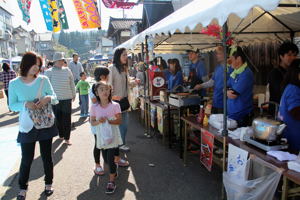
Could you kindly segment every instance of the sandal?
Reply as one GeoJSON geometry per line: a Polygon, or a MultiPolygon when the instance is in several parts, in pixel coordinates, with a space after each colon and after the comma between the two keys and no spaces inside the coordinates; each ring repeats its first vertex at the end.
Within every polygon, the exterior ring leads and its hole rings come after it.
{"type": "Polygon", "coordinates": [[[128,167],[129,166],[129,162],[125,160],[120,158],[118,162],[115,162],[118,166],[123,167],[128,167]]]}
{"type": "Polygon", "coordinates": [[[98,168],[97,166],[94,170],[95,175],[101,176],[104,175],[104,171],[102,167],[100,165],[98,168]]]}

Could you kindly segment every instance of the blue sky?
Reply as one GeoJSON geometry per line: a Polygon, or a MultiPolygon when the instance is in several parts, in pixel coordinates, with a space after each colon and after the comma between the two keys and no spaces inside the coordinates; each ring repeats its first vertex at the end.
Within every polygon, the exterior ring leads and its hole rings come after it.
{"type": "MultiPolygon", "coordinates": [[[[39,0],[32,0],[32,5],[30,11],[31,18],[31,22],[28,26],[22,19],[22,15],[20,10],[18,6],[17,0],[8,0],[6,1],[10,8],[17,8],[9,10],[14,15],[13,20],[13,26],[17,26],[21,25],[28,30],[34,29],[37,33],[47,32],[46,27],[40,7],[39,0]]],[[[69,22],[70,31],[82,30],[79,21],[73,2],[73,0],[62,0],[67,14],[68,24],[69,22]]],[[[101,8],[101,15],[102,29],[107,30],[110,16],[115,17],[123,17],[123,9],[107,9],[102,3],[101,8]]],[[[125,10],[125,17],[130,18],[142,18],[142,5],[133,7],[133,9],[125,10]]],[[[136,3],[136,0],[132,1],[136,3]]]]}

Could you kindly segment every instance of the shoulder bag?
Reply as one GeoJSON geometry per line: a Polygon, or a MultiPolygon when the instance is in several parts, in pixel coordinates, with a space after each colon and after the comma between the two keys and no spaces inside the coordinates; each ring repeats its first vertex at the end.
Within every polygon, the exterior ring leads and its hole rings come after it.
{"type": "MultiPolygon", "coordinates": [[[[32,120],[34,124],[34,127],[37,129],[49,128],[53,126],[54,124],[55,119],[54,114],[52,108],[52,106],[50,102],[49,102],[41,108],[39,109],[34,110],[30,109],[27,108],[29,115],[32,120]]],[[[44,78],[42,78],[39,90],[38,91],[35,101],[38,101],[41,97],[42,90],[44,83],[44,78]]]]}

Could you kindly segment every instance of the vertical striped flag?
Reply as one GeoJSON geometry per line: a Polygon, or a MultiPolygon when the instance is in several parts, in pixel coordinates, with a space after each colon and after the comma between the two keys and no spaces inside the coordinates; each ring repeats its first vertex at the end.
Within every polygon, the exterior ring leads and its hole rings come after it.
{"type": "Polygon", "coordinates": [[[31,0],[18,0],[18,4],[20,9],[21,9],[23,17],[23,20],[28,24],[30,21],[30,14],[31,0]]]}
{"type": "Polygon", "coordinates": [[[96,4],[96,0],[73,0],[81,25],[82,28],[84,29],[95,28],[99,28],[101,27],[101,23],[99,13],[96,4]]]}
{"type": "Polygon", "coordinates": [[[52,18],[50,10],[50,7],[48,3],[48,0],[40,0],[40,4],[44,19],[47,29],[47,30],[52,31],[53,31],[53,25],[52,18]]]}
{"type": "Polygon", "coordinates": [[[67,29],[69,28],[66,14],[62,1],[63,0],[57,0],[58,11],[59,15],[59,19],[61,23],[61,28],[63,29],[67,29]]]}
{"type": "Polygon", "coordinates": [[[59,18],[58,8],[57,5],[56,0],[48,0],[48,3],[50,7],[51,17],[52,15],[53,27],[53,32],[57,32],[61,30],[61,28],[59,18]]]}

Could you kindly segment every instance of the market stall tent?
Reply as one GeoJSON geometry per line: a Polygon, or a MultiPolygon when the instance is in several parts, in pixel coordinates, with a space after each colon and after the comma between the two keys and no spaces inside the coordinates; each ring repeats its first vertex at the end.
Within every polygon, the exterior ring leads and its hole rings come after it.
{"type": "Polygon", "coordinates": [[[205,49],[216,46],[221,41],[213,37],[201,33],[202,29],[210,24],[218,24],[221,26],[227,21],[228,31],[232,32],[235,42],[239,44],[247,44],[259,41],[280,41],[292,38],[296,36],[300,36],[300,6],[299,0],[236,0],[195,0],[173,13],[124,43],[116,48],[123,47],[133,50],[140,51],[141,45],[145,40],[146,35],[154,44],[154,51],[157,53],[182,53],[187,49],[194,47],[201,49],[205,49]]]}

